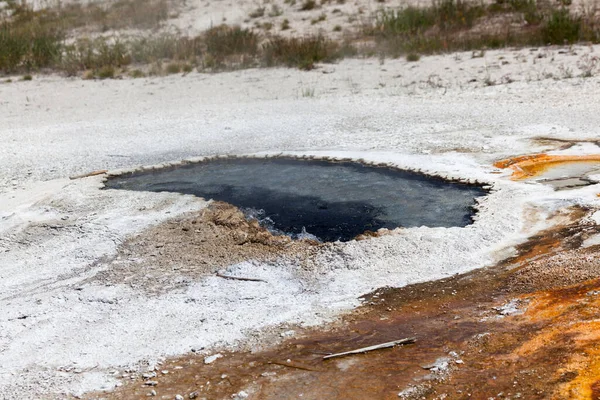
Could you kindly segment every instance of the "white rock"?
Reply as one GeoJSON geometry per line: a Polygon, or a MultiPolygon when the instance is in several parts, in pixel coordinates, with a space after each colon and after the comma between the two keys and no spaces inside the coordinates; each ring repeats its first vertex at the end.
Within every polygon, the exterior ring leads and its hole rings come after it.
{"type": "Polygon", "coordinates": [[[246,392],[242,390],[236,394],[232,395],[232,398],[235,400],[241,400],[245,399],[249,397],[249,394],[246,392]]]}
{"type": "Polygon", "coordinates": [[[216,360],[223,357],[222,354],[219,353],[217,354],[205,357],[204,359],[204,363],[206,364],[210,364],[216,360]]]}

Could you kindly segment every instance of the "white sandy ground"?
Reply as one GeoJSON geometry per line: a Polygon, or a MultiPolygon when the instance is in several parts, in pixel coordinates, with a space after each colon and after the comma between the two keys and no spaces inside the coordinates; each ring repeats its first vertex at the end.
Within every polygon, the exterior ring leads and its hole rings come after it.
{"type": "MultiPolygon", "coordinates": [[[[513,245],[554,222],[546,219],[553,212],[577,203],[599,208],[600,184],[557,193],[549,187],[531,182],[512,182],[490,165],[495,159],[554,148],[530,140],[537,136],[580,139],[600,139],[600,78],[528,79],[535,53],[524,49],[529,65],[520,72],[511,70],[518,82],[487,87],[481,82],[480,64],[519,52],[489,52],[484,59],[471,59],[469,54],[425,58],[415,65],[402,61],[350,60],[309,72],[284,69],[242,71],[212,75],[195,74],[138,80],[87,81],[35,76],[33,81],[0,85],[0,398],[56,398],[119,384],[111,372],[153,363],[161,357],[183,354],[198,348],[242,342],[260,343],[260,330],[286,323],[312,325],[326,321],[357,305],[359,296],[375,288],[434,279],[490,264],[511,253],[513,245]],[[297,265],[286,263],[263,265],[248,262],[229,267],[229,272],[266,279],[268,283],[229,281],[213,277],[192,281],[182,279],[185,288],[154,297],[124,286],[82,282],[108,266],[120,242],[151,225],[205,206],[205,201],[184,195],[100,190],[102,176],[69,181],[67,176],[99,169],[130,168],[213,154],[281,153],[361,158],[458,178],[493,183],[494,192],[481,201],[476,222],[465,228],[410,228],[371,240],[331,245],[320,254],[312,280],[303,279],[297,265]],[[446,83],[440,87],[427,82],[432,73],[446,83]],[[470,75],[480,80],[469,83],[470,75]]],[[[577,58],[550,48],[562,62],[575,69],[577,58]]],[[[593,153],[595,145],[585,144],[567,151],[593,153]]],[[[589,48],[575,48],[580,55],[589,48]]]]}

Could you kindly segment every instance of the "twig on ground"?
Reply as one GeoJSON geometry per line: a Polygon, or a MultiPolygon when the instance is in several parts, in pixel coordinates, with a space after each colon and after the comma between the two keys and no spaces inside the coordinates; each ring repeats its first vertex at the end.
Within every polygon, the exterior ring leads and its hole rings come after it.
{"type": "Polygon", "coordinates": [[[406,338],[394,341],[361,348],[355,350],[339,353],[324,356],[323,359],[328,359],[336,357],[340,357],[353,354],[365,353],[371,351],[392,347],[399,345],[414,343],[416,340],[415,336],[414,337],[406,338]]]}
{"type": "Polygon", "coordinates": [[[273,361],[269,361],[270,364],[274,364],[288,367],[293,368],[309,371],[320,372],[321,370],[312,367],[297,363],[293,362],[273,361]]]}
{"type": "Polygon", "coordinates": [[[256,278],[240,277],[233,276],[227,275],[222,274],[217,272],[216,275],[217,276],[221,278],[235,280],[248,281],[259,282],[263,282],[268,283],[265,280],[256,278]]]}
{"type": "Polygon", "coordinates": [[[68,178],[72,180],[79,179],[104,174],[108,172],[108,170],[97,170],[84,174],[71,176],[68,178]]]}

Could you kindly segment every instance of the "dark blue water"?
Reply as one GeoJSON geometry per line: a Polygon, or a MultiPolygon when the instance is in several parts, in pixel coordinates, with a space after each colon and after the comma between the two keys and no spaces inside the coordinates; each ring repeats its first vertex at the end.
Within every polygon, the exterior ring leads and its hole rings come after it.
{"type": "Polygon", "coordinates": [[[316,236],[322,241],[349,240],[368,230],[375,231],[380,228],[412,227],[419,226],[439,227],[464,226],[470,224],[476,197],[487,194],[481,187],[452,182],[416,173],[347,162],[340,163],[289,159],[220,159],[180,167],[137,173],[111,178],[106,183],[106,188],[160,192],[165,191],[196,195],[200,197],[228,202],[244,210],[249,217],[255,217],[273,231],[297,236],[306,233],[316,236]]]}

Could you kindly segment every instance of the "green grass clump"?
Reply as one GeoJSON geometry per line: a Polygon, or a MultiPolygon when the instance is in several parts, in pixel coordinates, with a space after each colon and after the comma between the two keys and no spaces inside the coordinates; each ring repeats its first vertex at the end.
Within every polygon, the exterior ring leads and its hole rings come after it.
{"type": "Polygon", "coordinates": [[[63,36],[62,32],[55,29],[46,27],[40,24],[33,22],[20,25],[16,22],[6,22],[0,22],[0,71],[9,72],[15,72],[21,70],[35,70],[52,66],[56,61],[60,59],[63,36]]]}
{"type": "Polygon", "coordinates": [[[410,6],[396,11],[392,10],[383,10],[377,14],[375,24],[376,29],[383,35],[411,35],[420,34],[435,26],[442,31],[472,27],[476,19],[484,15],[485,11],[482,5],[474,4],[460,0],[443,0],[438,3],[434,3],[429,7],[416,7],[410,6]]]}
{"type": "Polygon", "coordinates": [[[170,63],[166,66],[165,71],[168,74],[176,74],[181,72],[182,71],[182,67],[179,63],[173,62],[175,63],[170,63]]]}
{"type": "Polygon", "coordinates": [[[296,67],[305,70],[309,70],[314,68],[315,63],[320,62],[331,62],[341,57],[338,45],[320,36],[315,37],[299,38],[287,38],[277,37],[270,40],[263,46],[264,54],[264,61],[267,66],[283,65],[291,67],[296,67]]]}
{"type": "Polygon", "coordinates": [[[100,79],[111,79],[115,77],[116,71],[114,67],[110,65],[107,65],[103,66],[98,70],[96,76],[100,79]]]}
{"type": "Polygon", "coordinates": [[[315,0],[305,0],[301,6],[300,9],[302,11],[309,11],[315,9],[317,6],[317,4],[315,0]]]}
{"type": "Polygon", "coordinates": [[[228,56],[234,54],[256,54],[258,50],[259,38],[257,34],[248,29],[243,29],[238,26],[232,27],[225,25],[209,29],[204,35],[207,52],[215,56],[228,56]]]}
{"type": "Polygon", "coordinates": [[[141,78],[145,77],[145,75],[143,71],[139,69],[133,69],[129,74],[130,77],[135,78],[141,78]]]}
{"type": "Polygon", "coordinates": [[[512,46],[519,47],[552,44],[568,44],[585,41],[595,43],[600,42],[600,31],[597,17],[591,13],[579,15],[572,15],[566,7],[549,3],[538,3],[534,0],[503,0],[488,5],[460,0],[442,0],[424,8],[408,7],[398,10],[386,10],[379,13],[372,25],[366,27],[365,33],[374,37],[377,44],[377,53],[396,57],[410,53],[427,54],[456,51],[489,49],[512,46]],[[508,25],[504,30],[491,29],[486,32],[486,21],[497,17],[524,21],[521,26],[508,25]],[[472,29],[475,25],[479,25],[476,33],[472,29]]]}
{"type": "Polygon", "coordinates": [[[409,62],[416,62],[420,60],[420,55],[416,53],[408,53],[406,56],[406,60],[409,62]]]}
{"type": "Polygon", "coordinates": [[[582,26],[581,17],[572,16],[567,9],[559,9],[553,11],[545,24],[542,28],[542,36],[544,43],[551,44],[567,44],[574,43],[582,39],[580,35],[582,26]]]}

